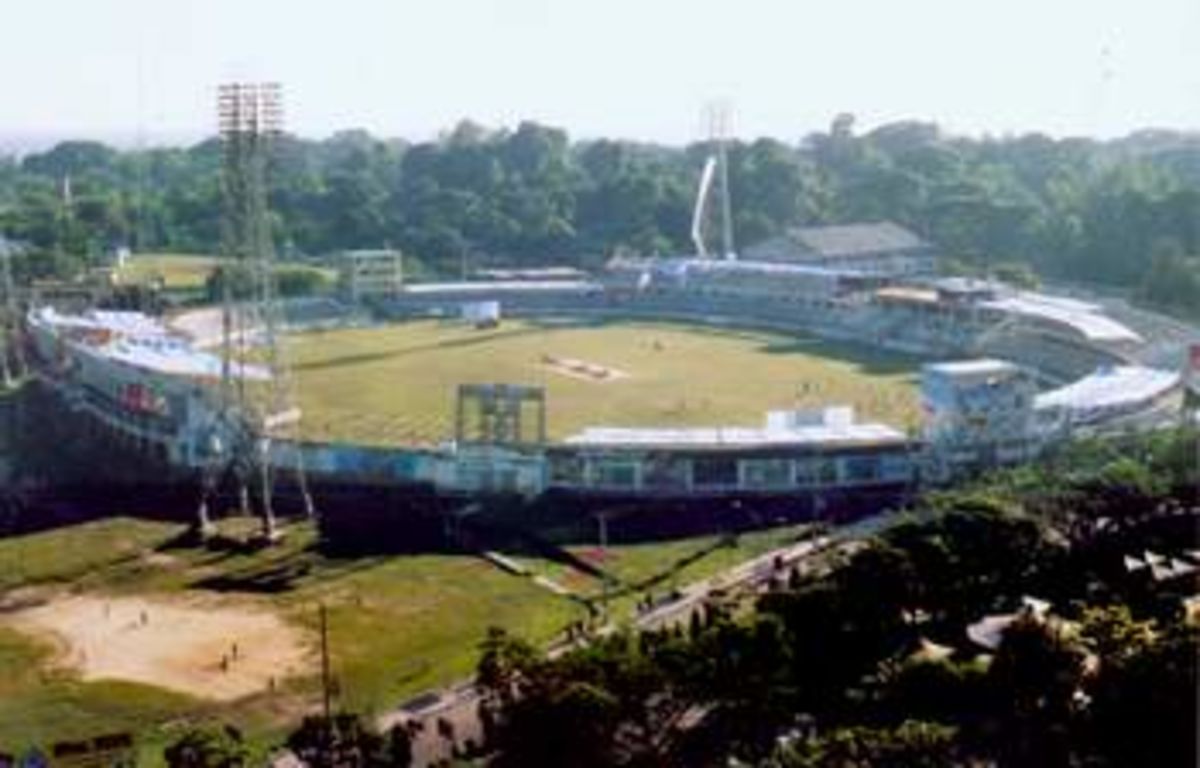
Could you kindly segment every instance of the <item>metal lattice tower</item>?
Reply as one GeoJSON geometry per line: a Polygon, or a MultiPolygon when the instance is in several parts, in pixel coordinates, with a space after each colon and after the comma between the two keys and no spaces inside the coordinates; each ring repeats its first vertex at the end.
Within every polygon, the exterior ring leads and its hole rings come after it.
{"type": "Polygon", "coordinates": [[[19,302],[12,274],[11,263],[13,248],[8,241],[0,236],[0,292],[2,292],[0,335],[0,374],[3,378],[3,383],[6,388],[12,388],[25,374],[23,350],[20,338],[21,319],[19,302]]]}
{"type": "Polygon", "coordinates": [[[706,108],[704,114],[705,129],[711,152],[703,167],[693,214],[691,237],[700,258],[711,258],[712,254],[706,243],[706,234],[710,227],[712,202],[711,197],[714,181],[718,185],[719,221],[721,236],[722,258],[728,260],[736,259],[736,254],[733,233],[732,210],[728,170],[727,142],[731,134],[731,112],[728,104],[714,103],[706,108]]]}
{"type": "Polygon", "coordinates": [[[219,86],[217,107],[222,148],[222,247],[223,252],[221,374],[216,421],[197,521],[202,533],[211,528],[207,503],[224,478],[236,482],[243,512],[249,513],[254,500],[262,518],[264,538],[273,539],[277,532],[274,505],[280,444],[293,447],[296,453],[292,469],[308,515],[313,511],[298,447],[300,412],[297,407],[292,376],[278,337],[283,317],[275,286],[274,251],[267,200],[266,172],[271,150],[282,129],[281,89],[277,83],[235,83],[219,86]],[[266,373],[262,381],[247,380],[255,369],[266,373]]]}

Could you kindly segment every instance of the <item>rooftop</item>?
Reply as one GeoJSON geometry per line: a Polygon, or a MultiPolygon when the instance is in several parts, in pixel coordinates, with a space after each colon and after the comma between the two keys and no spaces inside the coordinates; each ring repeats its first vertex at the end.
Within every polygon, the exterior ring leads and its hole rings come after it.
{"type": "Polygon", "coordinates": [[[1067,298],[1029,292],[1020,292],[1012,295],[981,302],[980,306],[1008,313],[1065,325],[1077,332],[1089,341],[1106,342],[1138,342],[1142,340],[1138,334],[1124,325],[1102,314],[1102,309],[1096,305],[1067,298]]]}
{"type": "Polygon", "coordinates": [[[1169,391],[1179,383],[1179,374],[1173,371],[1137,366],[1118,366],[1102,370],[1057,389],[1039,395],[1035,401],[1035,407],[1040,409],[1060,407],[1075,410],[1116,407],[1128,403],[1137,403],[1152,399],[1169,391]]]}
{"type": "Polygon", "coordinates": [[[792,418],[779,418],[788,414],[769,413],[766,426],[760,427],[639,428],[609,427],[589,427],[565,440],[565,444],[587,447],[654,449],[688,448],[706,450],[741,448],[794,447],[800,446],[825,447],[902,443],[907,439],[904,433],[889,426],[876,423],[853,423],[853,410],[834,407],[818,412],[795,412],[792,418]]]}
{"type": "Polygon", "coordinates": [[[825,258],[849,257],[883,252],[911,250],[927,247],[927,243],[915,234],[901,226],[889,221],[830,226],[795,228],[788,231],[788,237],[815,254],[825,258]]]}
{"type": "Polygon", "coordinates": [[[1018,370],[1018,365],[1008,361],[989,358],[943,362],[926,364],[923,368],[924,372],[936,375],[955,377],[982,376],[1013,373],[1018,370]]]}
{"type": "Polygon", "coordinates": [[[581,292],[600,289],[598,285],[588,281],[568,280],[520,281],[490,281],[410,284],[403,287],[402,291],[407,294],[427,295],[473,293],[485,294],[497,292],[542,291],[581,292]]]}
{"type": "Polygon", "coordinates": [[[587,277],[587,272],[576,268],[564,266],[550,266],[552,267],[529,268],[497,268],[481,269],[476,272],[478,276],[489,280],[502,281],[570,280],[579,280],[587,277]]]}
{"type": "MultiPolygon", "coordinates": [[[[61,314],[51,307],[42,307],[30,313],[33,322],[59,329],[81,331],[76,340],[110,360],[165,375],[203,378],[219,378],[222,373],[222,361],[217,355],[198,349],[187,339],[172,334],[160,320],[139,312],[91,310],[79,315],[61,314]]],[[[261,380],[268,378],[267,370],[259,366],[234,364],[232,375],[248,379],[261,380]]]]}

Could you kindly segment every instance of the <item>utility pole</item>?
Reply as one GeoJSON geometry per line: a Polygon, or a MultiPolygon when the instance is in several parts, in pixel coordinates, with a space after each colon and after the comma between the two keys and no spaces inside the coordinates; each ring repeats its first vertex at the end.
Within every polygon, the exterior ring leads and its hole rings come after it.
{"type": "Polygon", "coordinates": [[[323,701],[323,717],[327,727],[331,727],[332,721],[332,688],[328,636],[328,626],[327,609],[323,601],[319,606],[319,610],[321,645],[321,666],[323,701]]]}
{"type": "Polygon", "coordinates": [[[602,614],[604,623],[607,624],[609,620],[609,599],[610,585],[609,566],[607,561],[608,547],[607,512],[602,510],[598,515],[599,529],[599,541],[601,560],[603,564],[602,577],[602,614]]]}

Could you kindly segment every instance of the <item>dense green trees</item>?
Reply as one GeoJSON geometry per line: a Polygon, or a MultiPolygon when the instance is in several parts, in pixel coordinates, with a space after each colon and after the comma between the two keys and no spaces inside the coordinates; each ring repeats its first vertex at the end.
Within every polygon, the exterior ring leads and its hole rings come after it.
{"type": "Polygon", "coordinates": [[[231,726],[202,726],[189,729],[172,741],[164,750],[163,758],[168,768],[243,768],[251,762],[250,752],[240,732],[231,726]]]}
{"type": "MultiPolygon", "coordinates": [[[[893,218],[939,244],[946,255],[969,270],[996,269],[1012,281],[1031,285],[1034,269],[1048,279],[1076,279],[1134,288],[1147,300],[1186,311],[1200,305],[1200,140],[1184,134],[1142,134],[1111,142],[1031,136],[976,140],[946,136],[932,123],[899,122],[856,135],[852,116],[842,115],[829,128],[794,145],[770,139],[733,143],[728,151],[737,240],[744,246],[796,225],[893,218]]],[[[284,252],[317,254],[340,248],[397,245],[444,274],[455,274],[466,264],[594,263],[621,247],[648,254],[689,252],[690,214],[697,176],[709,149],[702,143],[680,149],[600,139],[573,144],[562,130],[527,122],[498,132],[464,121],[436,141],[410,145],[348,130],[320,142],[288,137],[280,143],[270,182],[277,238],[284,252]]],[[[79,264],[120,242],[142,250],[214,251],[219,241],[219,145],[210,140],[191,147],[120,152],[93,142],[70,142],[20,160],[0,159],[0,233],[35,244],[44,252],[23,272],[45,274],[79,264]],[[74,262],[50,259],[53,252],[70,254],[74,262]]]]}
{"type": "Polygon", "coordinates": [[[772,768],[871,766],[1194,766],[1200,632],[1185,619],[1182,601],[1195,582],[1152,584],[1122,568],[1122,553],[1155,548],[1167,553],[1191,546],[1187,537],[1161,538],[1157,525],[1194,525],[1194,518],[1147,515],[1145,509],[1196,502],[1196,469],[1175,462],[1195,449],[1195,432],[1175,432],[1133,439],[1124,445],[1084,445],[1059,457],[1036,484],[1022,471],[990,478],[965,491],[925,497],[909,518],[831,560],[831,569],[777,584],[748,611],[714,610],[690,629],[607,638],[552,660],[498,630],[487,637],[477,679],[486,693],[487,750],[498,753],[497,765],[755,765],[772,768]],[[973,622],[1006,613],[998,644],[979,645],[966,631],[973,622]],[[1077,504],[1117,522],[1101,530],[1073,524],[1077,504]],[[1029,595],[1050,598],[1050,612],[1022,607],[1029,595]]]}

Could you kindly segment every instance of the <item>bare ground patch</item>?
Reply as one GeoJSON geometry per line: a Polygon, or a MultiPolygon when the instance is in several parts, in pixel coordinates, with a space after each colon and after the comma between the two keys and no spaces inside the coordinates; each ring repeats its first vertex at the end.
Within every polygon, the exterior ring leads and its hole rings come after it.
{"type": "Polygon", "coordinates": [[[551,355],[544,355],[541,360],[542,366],[559,374],[590,381],[603,382],[613,381],[628,377],[628,373],[619,369],[582,360],[551,355]]]}
{"type": "Polygon", "coordinates": [[[229,701],[263,691],[310,667],[310,649],[301,630],[268,611],[254,606],[241,606],[225,601],[88,596],[60,596],[0,617],[0,621],[28,634],[52,640],[59,649],[56,663],[77,673],[82,680],[121,680],[151,685],[207,699],[229,701]]]}

